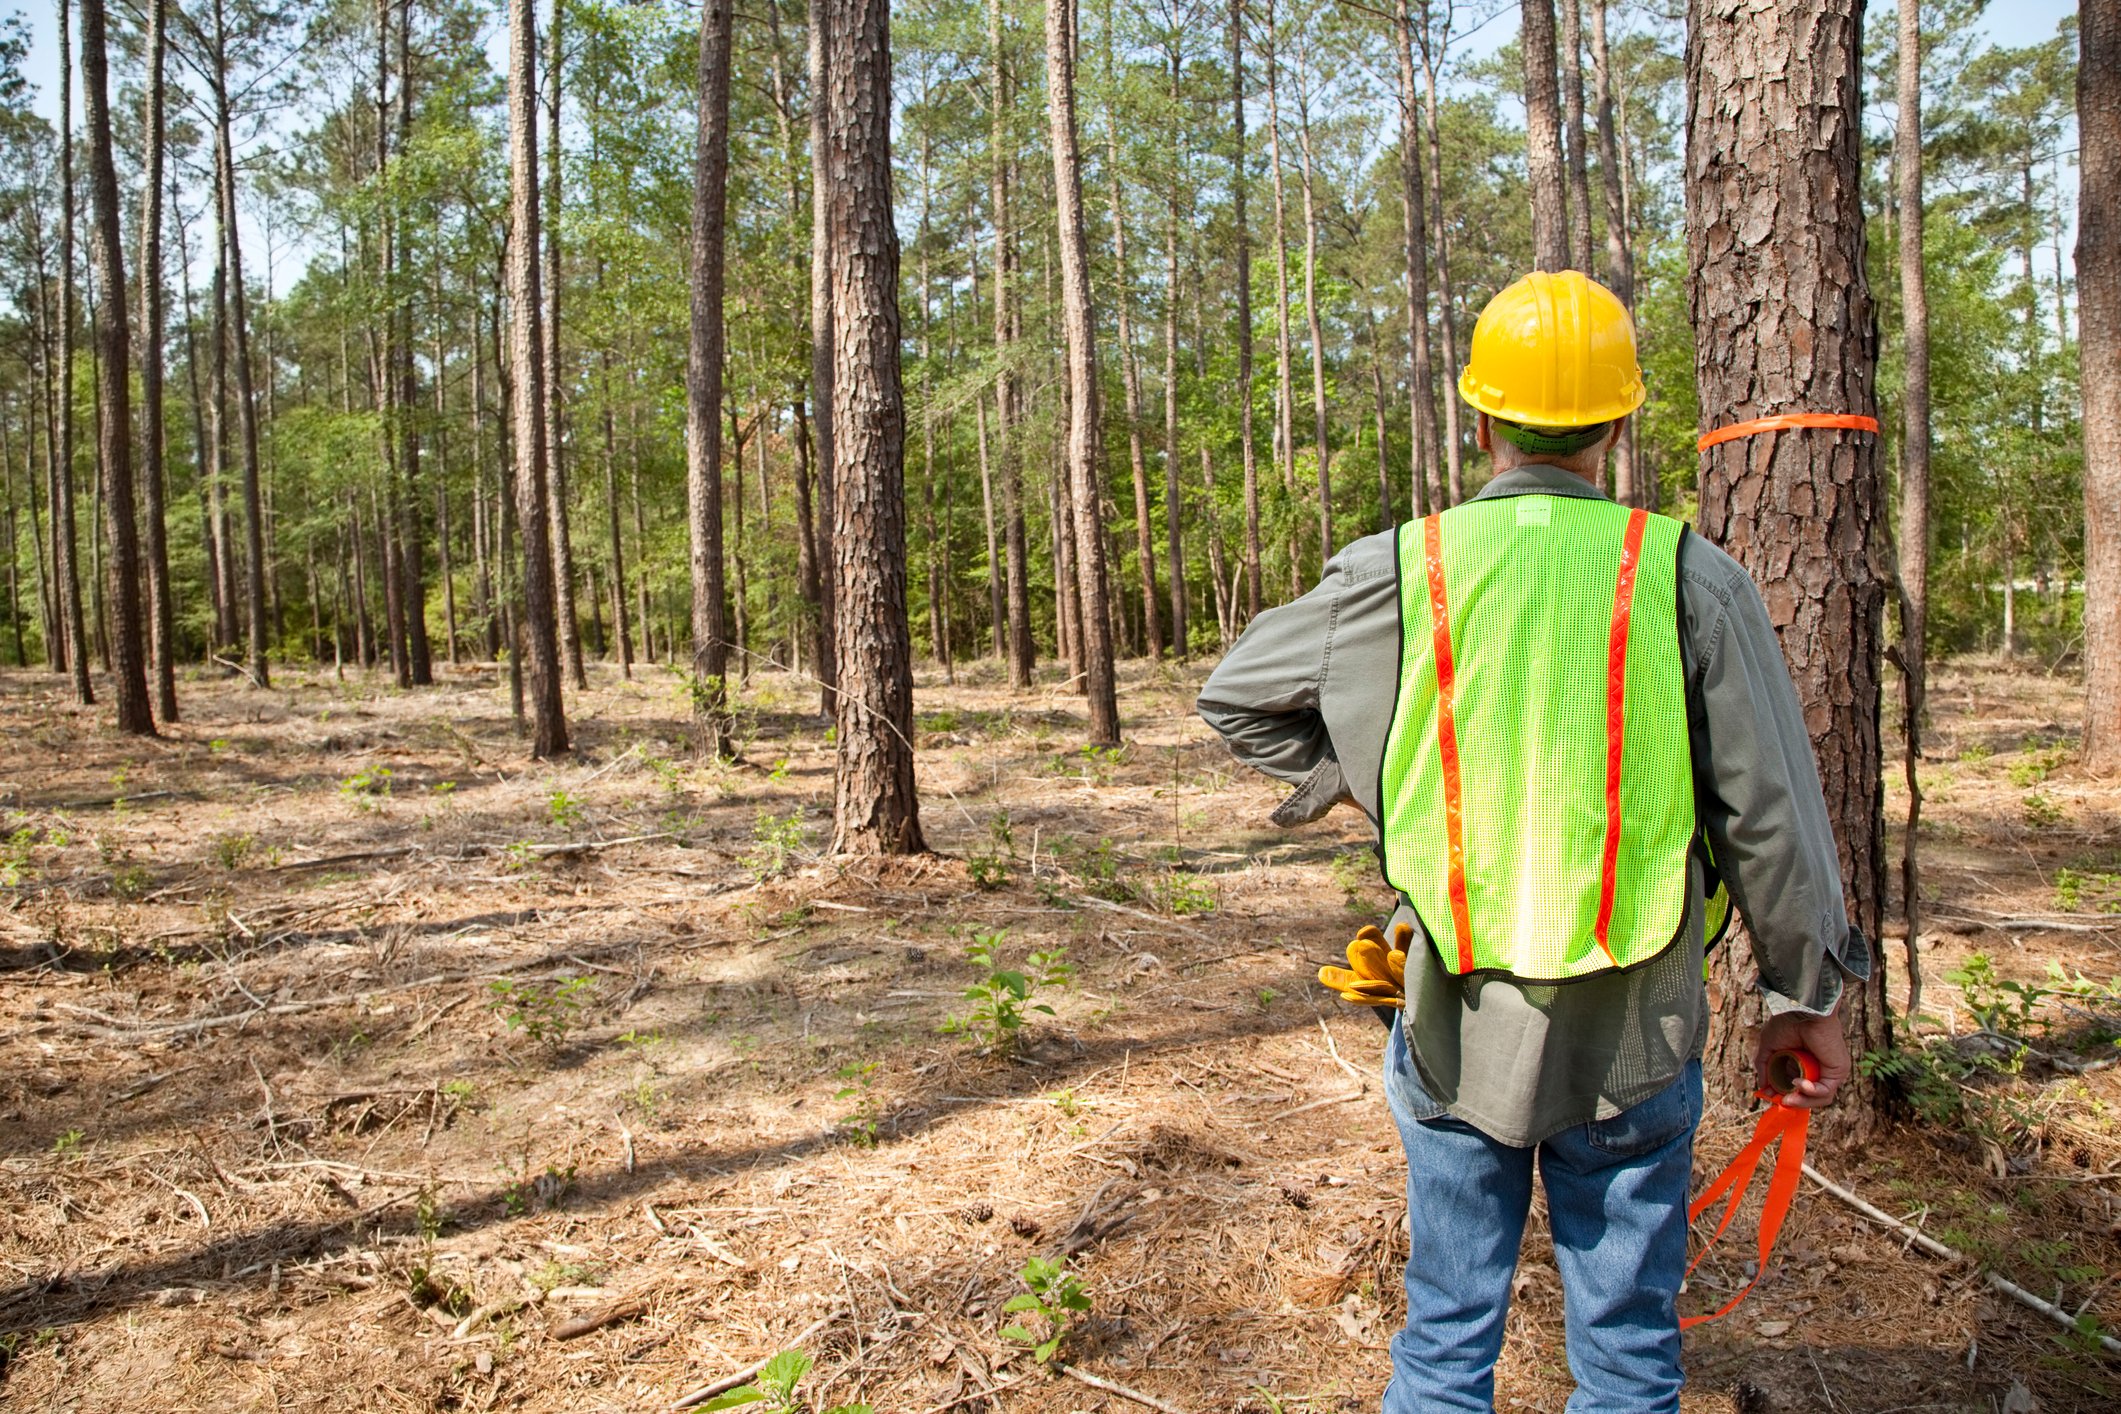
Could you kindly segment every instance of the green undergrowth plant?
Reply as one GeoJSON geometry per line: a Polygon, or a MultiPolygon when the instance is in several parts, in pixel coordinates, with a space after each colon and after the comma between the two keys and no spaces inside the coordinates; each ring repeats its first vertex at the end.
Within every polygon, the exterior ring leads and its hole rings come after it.
{"type": "MultiPolygon", "coordinates": [[[[779,1353],[766,1362],[752,1381],[713,1398],[699,1407],[704,1411],[718,1411],[757,1406],[771,1414],[809,1414],[809,1405],[801,1398],[798,1387],[813,1367],[813,1360],[803,1351],[792,1349],[779,1353]]],[[[843,1404],[833,1406],[820,1414],[873,1414],[869,1404],[843,1404]]]]}
{"type": "Polygon", "coordinates": [[[557,979],[547,983],[498,979],[489,984],[489,1008],[499,1015],[510,1032],[520,1032],[529,1042],[559,1045],[576,1023],[594,984],[587,978],[577,976],[557,979]]]}
{"type": "Polygon", "coordinates": [[[393,771],[387,766],[369,766],[346,777],[339,782],[337,790],[340,797],[364,813],[378,811],[391,796],[393,771]]]}
{"type": "Polygon", "coordinates": [[[1001,1334],[1007,1339],[1032,1347],[1033,1358],[1040,1364],[1054,1362],[1075,1318],[1092,1310],[1092,1300],[1075,1275],[1068,1270],[1065,1258],[1031,1257],[1018,1275],[1028,1290],[1009,1299],[1002,1308],[1007,1315],[1031,1314],[1043,1325],[1043,1330],[1036,1330],[1021,1320],[1005,1326],[1001,1334]]]}
{"type": "Polygon", "coordinates": [[[1015,843],[1010,819],[1006,810],[998,810],[990,819],[988,825],[988,849],[967,854],[968,875],[975,887],[984,890],[995,890],[1004,887],[1009,881],[1011,866],[1015,859],[1015,843]]]}
{"type": "Polygon", "coordinates": [[[741,856],[739,862],[760,883],[786,874],[793,858],[805,845],[807,834],[800,809],[782,815],[776,815],[769,811],[761,811],[755,820],[752,848],[741,856]]]}
{"type": "Polygon", "coordinates": [[[1039,988],[1064,986],[1072,976],[1072,969],[1065,960],[1066,947],[1031,951],[1022,970],[1005,966],[1000,956],[1007,930],[976,933],[967,948],[967,959],[983,974],[963,991],[964,998],[974,1004],[967,1016],[950,1015],[940,1027],[944,1034],[973,1036],[987,1052],[1011,1051],[1016,1045],[1029,1014],[1056,1015],[1053,1006],[1035,999],[1039,988]]]}

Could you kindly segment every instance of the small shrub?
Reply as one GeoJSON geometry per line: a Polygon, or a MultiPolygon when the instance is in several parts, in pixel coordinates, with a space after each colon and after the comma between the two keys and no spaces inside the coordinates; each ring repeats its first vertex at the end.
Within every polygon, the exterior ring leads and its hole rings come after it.
{"type": "Polygon", "coordinates": [[[2121,874],[2109,872],[2080,872],[2066,867],[2057,871],[2055,882],[2055,897],[2058,910],[2077,911],[2089,905],[2095,911],[2105,913],[2121,913],[2121,874]]]}
{"type": "Polygon", "coordinates": [[[500,1016],[509,1030],[522,1032],[532,1042],[559,1044],[574,1025],[584,1001],[583,995],[594,987],[588,978],[569,977],[547,984],[499,979],[488,984],[492,996],[488,1006],[500,1016]]]}
{"type": "Polygon", "coordinates": [[[393,773],[389,767],[371,766],[342,779],[337,787],[339,796],[360,811],[371,812],[378,810],[391,797],[393,773]]]}
{"type": "MultiPolygon", "coordinates": [[[[707,1401],[700,1409],[709,1413],[759,1404],[769,1414],[804,1414],[804,1404],[798,1397],[798,1385],[814,1366],[811,1358],[800,1350],[788,1350],[777,1354],[762,1367],[753,1381],[707,1401]]],[[[872,1414],[868,1404],[844,1404],[835,1406],[823,1414],[872,1414]]]]}
{"type": "Polygon", "coordinates": [[[2023,798],[2023,814],[2027,824],[2035,828],[2049,828],[2061,823],[2065,815],[2060,805],[2045,793],[2030,790],[2023,798]]]}
{"type": "Polygon", "coordinates": [[[1347,911],[1362,914],[1373,914],[1378,911],[1381,898],[1382,883],[1374,851],[1365,849],[1340,853],[1334,856],[1331,867],[1335,885],[1342,891],[1347,911]]]}
{"type": "Polygon", "coordinates": [[[850,1082],[834,1093],[834,1101],[856,1100],[852,1109],[836,1121],[836,1128],[851,1143],[860,1148],[873,1148],[877,1141],[878,1102],[869,1091],[878,1062],[850,1061],[838,1069],[839,1078],[850,1082]]]}
{"type": "Polygon", "coordinates": [[[1019,1275],[1028,1290],[1011,1298],[1003,1307],[1005,1314],[1034,1313],[1046,1328],[1039,1333],[1020,1322],[1009,1324],[1001,1333],[1005,1338],[1033,1347],[1034,1358],[1040,1365],[1054,1361],[1075,1317],[1092,1309],[1092,1300],[1075,1276],[1067,1270],[1066,1259],[1030,1258],[1019,1275]]]}
{"type": "Polygon", "coordinates": [[[55,1139],[51,1147],[51,1154],[61,1158],[71,1157],[79,1153],[84,1139],[84,1132],[77,1128],[66,1131],[55,1139]]]}
{"type": "Polygon", "coordinates": [[[233,872],[242,868],[252,852],[255,844],[255,837],[248,833],[226,833],[216,837],[213,846],[214,855],[222,870],[233,872]]]}
{"type": "Polygon", "coordinates": [[[767,811],[759,812],[753,831],[753,848],[740,857],[739,863],[760,882],[779,877],[787,872],[792,858],[805,845],[807,833],[800,809],[780,816],[767,811]]]}
{"type": "Polygon", "coordinates": [[[1159,890],[1164,911],[1174,917],[1198,916],[1214,912],[1218,905],[1216,895],[1209,885],[1197,875],[1184,871],[1174,871],[1166,877],[1159,890]]]}
{"type": "Polygon", "coordinates": [[[967,862],[970,880],[978,889],[990,891],[1006,886],[1009,878],[1009,867],[1015,857],[1012,825],[1006,811],[997,811],[989,822],[989,850],[968,855],[967,862]]]}
{"type": "Polygon", "coordinates": [[[1065,961],[1065,947],[1030,953],[1024,970],[1005,968],[999,958],[1006,931],[979,932],[968,946],[967,957],[984,975],[964,990],[963,996],[974,1004],[968,1016],[950,1016],[940,1027],[944,1034],[962,1034],[980,1037],[984,1051],[999,1051],[1013,1048],[1030,1013],[1056,1014],[1049,1004],[1032,1000],[1039,987],[1065,985],[1073,971],[1065,961]]]}
{"type": "Polygon", "coordinates": [[[556,789],[549,796],[547,802],[548,819],[554,826],[564,830],[573,830],[581,824],[586,816],[583,803],[563,789],[556,789]]]}

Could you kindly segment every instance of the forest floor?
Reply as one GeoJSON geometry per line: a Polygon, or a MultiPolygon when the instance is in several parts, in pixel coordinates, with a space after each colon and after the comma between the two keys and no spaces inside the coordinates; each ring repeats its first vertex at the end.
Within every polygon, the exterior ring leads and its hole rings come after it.
{"type": "MultiPolygon", "coordinates": [[[[828,861],[832,751],[809,688],[775,674],[745,689],[742,764],[693,760],[681,681],[663,668],[599,669],[573,704],[579,753],[558,765],[528,763],[495,670],[447,670],[433,691],[284,671],[269,693],[214,679],[184,683],[185,721],[157,741],[124,740],[42,674],[0,675],[0,1405],[20,1410],[655,1410],[801,1340],[813,1408],[864,1399],[881,1414],[1139,1409],[1122,1397],[1042,1368],[1003,1330],[1027,1260],[1064,1255],[1089,1297],[1062,1350],[1072,1366],[1189,1411],[1374,1410],[1402,1309],[1403,1161],[1376,1076],[1381,1030],[1322,994],[1313,976],[1382,899],[1354,811],[1286,835],[1265,822],[1280,790],[1239,770],[1189,711],[1203,668],[1124,671],[1125,749],[1083,752],[1081,703],[1052,688],[1013,696],[987,663],[920,682],[920,783],[930,858],[828,861]],[[1038,985],[1014,1055],[939,1028],[969,1013],[977,934],[1014,968],[1063,948],[1070,977],[1038,985]]],[[[1936,675],[1927,820],[1926,1046],[1909,1076],[1926,1116],[1860,1151],[1814,1154],[1828,1175],[2088,1320],[2121,1329],[2121,1078],[2111,1037],[2121,912],[2121,793],[2074,768],[2078,686],[2066,678],[1960,662],[1936,675]]],[[[1807,1186],[1768,1274],[1737,1314],[1688,1336],[1689,1411],[2083,1410],[2121,1407],[2121,1373],[2088,1336],[2063,1330],[1807,1186]]],[[[1567,1395],[1559,1287],[1536,1213],[1500,1373],[1500,1407],[1559,1411],[1567,1395]]],[[[1744,1279],[1748,1218],[1696,1275],[1692,1310],[1744,1279]]],[[[1725,1102],[1703,1128],[1703,1177],[1739,1147],[1751,1118],[1725,1102]]]]}

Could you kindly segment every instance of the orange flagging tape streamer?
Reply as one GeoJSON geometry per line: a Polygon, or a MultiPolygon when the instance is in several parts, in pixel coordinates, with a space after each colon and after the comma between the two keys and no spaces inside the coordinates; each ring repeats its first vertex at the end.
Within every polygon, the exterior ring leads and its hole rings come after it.
{"type": "Polygon", "coordinates": [[[1860,415],[1796,413],[1771,416],[1718,428],[1700,437],[1697,443],[1697,452],[1703,452],[1722,443],[1759,434],[1802,428],[1825,428],[1864,431],[1876,434],[1881,430],[1877,418],[1860,415]]]}
{"type": "Polygon", "coordinates": [[[1766,1269],[1776,1240],[1796,1194],[1803,1166],[1810,1111],[1780,1104],[1799,1076],[1816,1082],[1821,1072],[1817,1060],[1806,1051],[1779,1051],[1769,1060],[1770,1077],[1776,1086],[1755,1093],[1772,1104],[1762,1114],[1752,1140],[1689,1208],[1689,1222],[1696,1220],[1720,1198],[1728,1197],[1721,1217],[1713,1233],[1688,1268],[1688,1276],[1731,1223],[1762,1158],[1770,1148],[1779,1147],[1759,1221],[1755,1276],[1719,1309],[1710,1314],[1682,1317],[1679,1324],[1684,1330],[1727,1314],[1743,1300],[1766,1269]]]}

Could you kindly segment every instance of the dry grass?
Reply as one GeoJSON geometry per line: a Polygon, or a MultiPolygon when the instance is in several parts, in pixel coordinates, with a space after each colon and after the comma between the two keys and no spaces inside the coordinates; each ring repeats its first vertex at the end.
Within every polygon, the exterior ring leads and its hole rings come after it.
{"type": "MultiPolygon", "coordinates": [[[[1351,811],[1289,836],[1264,822],[1277,792],[1238,771],[1188,711],[1198,668],[1126,675],[1127,750],[1113,758],[1081,753],[1078,703],[1055,692],[1016,696],[980,669],[920,689],[923,822],[940,858],[855,864],[816,857],[830,822],[830,751],[807,688],[777,676],[750,685],[743,765],[695,762],[685,743],[682,684],[653,667],[627,682],[602,669],[576,705],[580,755],[551,768],[525,762],[491,670],[416,694],[291,674],[269,695],[216,681],[186,684],[187,722],[158,743],[124,742],[42,676],[0,675],[0,866],[18,877],[0,897],[0,1308],[6,1404],[21,1409],[652,1409],[769,1354],[812,1325],[810,1397],[889,1412],[1134,1409],[1117,1396],[1046,1374],[999,1331],[1026,1259],[1066,1252],[1094,1301],[1066,1348],[1084,1369],[1192,1411],[1374,1408],[1400,1312],[1404,1165],[1374,1077],[1379,1028],[1329,1006],[1310,976],[1378,902],[1351,811]],[[937,1031],[965,1002],[967,942],[999,929],[1007,958],[1063,947],[1075,972],[1009,1055],[937,1031]]],[[[2113,1407],[2112,1380],[2031,1318],[1811,1196],[1751,1303],[1690,1341],[1691,1409],[1990,1409],[2020,1379],[2051,1409],[2113,1407]]],[[[2098,906],[2116,863],[2115,794],[2031,739],[2073,734],[2071,686],[1978,664],[1943,675],[1931,812],[1935,932],[1923,950],[1938,1027],[1969,1028],[1945,971],[1981,947],[2007,975],[2037,978],[2050,960],[2110,979],[2114,944],[2098,906]],[[2088,932],[2001,926],[2060,912],[2088,932]],[[2061,868],[2085,878],[2068,910],[2054,899],[2061,868]]],[[[1986,1090],[2021,1095],[2038,1121],[1997,1141],[1930,1128],[1825,1164],[1882,1203],[1973,1236],[2018,1279],[2121,1323],[2114,1272],[2115,1073],[2034,1065],[1986,1090]]],[[[1535,1224],[1501,1373],[1501,1406],[1558,1410],[1566,1396],[1558,1286],[1535,1224]]],[[[1721,1113],[1704,1138],[1704,1162],[1737,1146],[1744,1118],[1721,1113]]],[[[2067,1062],[2100,1054],[2080,1029],[2044,1043],[2067,1062]]],[[[1735,1256],[1703,1269],[1709,1284],[1740,1280],[1735,1256]]]]}

